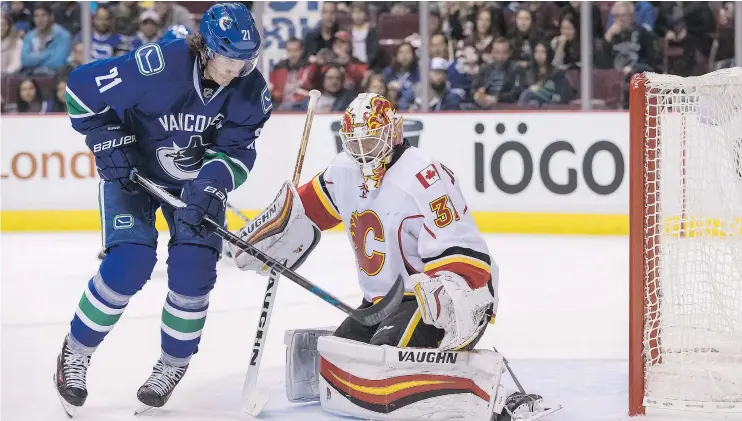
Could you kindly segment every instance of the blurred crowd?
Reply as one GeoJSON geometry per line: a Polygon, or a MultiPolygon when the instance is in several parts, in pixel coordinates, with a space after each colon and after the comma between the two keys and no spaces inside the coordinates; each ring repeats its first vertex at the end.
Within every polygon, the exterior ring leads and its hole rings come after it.
{"type": "MultiPolygon", "coordinates": [[[[2,3],[2,58],[0,64],[2,75],[2,112],[38,113],[55,112],[66,112],[65,97],[67,75],[84,61],[84,47],[81,29],[81,11],[79,2],[32,2],[14,1],[2,3]]],[[[196,29],[195,13],[178,3],[163,1],[120,1],[116,2],[91,2],[91,59],[98,59],[121,55],[146,43],[158,40],[168,32],[189,33],[196,29]]],[[[189,5],[202,13],[212,2],[193,2],[189,5]]]]}
{"type": "MultiPolygon", "coordinates": [[[[428,90],[429,108],[434,111],[507,109],[512,108],[579,108],[581,59],[580,2],[491,2],[479,1],[429,2],[429,33],[420,35],[418,2],[322,2],[319,25],[302,37],[285,41],[285,58],[267,74],[276,110],[305,110],[310,89],[322,90],[319,111],[342,111],[359,91],[384,93],[401,111],[421,110],[424,90],[428,90]],[[429,37],[430,53],[429,69],[420,68],[421,36],[429,37]],[[421,72],[428,72],[430,86],[421,86],[421,72]]],[[[592,2],[593,108],[626,108],[628,80],[633,73],[649,71],[691,76],[734,65],[733,2],[592,2]]],[[[84,60],[79,2],[2,2],[2,112],[65,112],[65,77],[84,60]]],[[[93,2],[91,57],[95,59],[121,55],[147,42],[156,41],[175,26],[194,31],[201,15],[213,2],[122,1],[118,2],[93,2]]]]}
{"type": "MultiPolygon", "coordinates": [[[[430,3],[429,34],[430,64],[428,69],[419,68],[419,49],[418,2],[323,2],[321,23],[303,39],[293,39],[287,44],[286,57],[270,74],[273,97],[279,110],[300,110],[306,107],[308,89],[317,88],[323,92],[321,111],[342,110],[359,90],[384,94],[402,110],[421,109],[423,89],[429,89],[429,109],[435,111],[522,108],[580,108],[579,96],[581,61],[580,2],[506,2],[460,1],[430,3]],[[429,72],[430,87],[420,86],[420,72],[429,72]]],[[[592,2],[593,108],[622,108],[628,105],[628,80],[635,72],[651,71],[690,76],[733,65],[734,48],[733,29],[733,2],[592,2]]]]}

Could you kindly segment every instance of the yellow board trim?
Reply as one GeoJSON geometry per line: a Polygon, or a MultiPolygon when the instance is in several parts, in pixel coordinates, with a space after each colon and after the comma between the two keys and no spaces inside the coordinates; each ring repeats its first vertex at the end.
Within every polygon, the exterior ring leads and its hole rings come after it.
{"type": "MultiPolygon", "coordinates": [[[[629,215],[536,213],[482,212],[472,212],[475,221],[482,232],[489,233],[561,234],[614,235],[629,235],[629,215]]],[[[35,210],[29,211],[1,210],[0,215],[0,231],[4,232],[93,231],[99,231],[101,227],[98,210],[35,210]]],[[[228,210],[227,217],[230,229],[235,230],[244,226],[244,221],[228,210]]],[[[160,212],[158,210],[157,226],[158,230],[164,231],[168,229],[160,212]]],[[[255,217],[260,211],[244,211],[249,218],[255,217]]],[[[339,224],[334,230],[343,231],[343,224],[339,224]]]]}
{"type": "MultiPolygon", "coordinates": [[[[629,235],[629,215],[596,214],[523,213],[505,212],[472,212],[473,217],[480,230],[485,233],[599,235],[629,235]]],[[[98,210],[0,210],[0,232],[46,232],[69,231],[100,231],[100,216],[98,210]]],[[[692,237],[714,237],[725,238],[732,236],[742,235],[742,216],[735,218],[733,222],[722,224],[719,218],[689,217],[682,225],[678,216],[665,218],[665,235],[692,237]]],[[[245,222],[231,211],[226,212],[230,230],[237,230],[244,226],[245,222]]],[[[157,230],[166,231],[167,227],[160,211],[158,209],[156,223],[157,230]]],[[[243,211],[251,219],[261,212],[256,210],[243,211]]],[[[331,230],[340,231],[344,229],[342,223],[331,230]]],[[[329,203],[329,209],[334,210],[329,203]]]]}

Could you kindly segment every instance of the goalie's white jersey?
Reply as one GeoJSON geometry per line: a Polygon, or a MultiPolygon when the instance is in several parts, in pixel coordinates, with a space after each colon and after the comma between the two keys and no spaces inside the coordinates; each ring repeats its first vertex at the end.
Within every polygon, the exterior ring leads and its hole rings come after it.
{"type": "Polygon", "coordinates": [[[495,296],[495,311],[497,302],[497,272],[484,240],[474,222],[459,187],[458,181],[452,171],[417,148],[403,146],[396,154],[377,189],[369,191],[364,188],[364,181],[358,166],[344,153],[337,155],[326,170],[298,189],[303,204],[310,219],[322,230],[329,229],[343,222],[356,256],[359,282],[366,300],[371,302],[385,296],[399,274],[405,279],[406,292],[412,292],[414,286],[409,283],[409,275],[422,272],[432,275],[441,270],[452,271],[464,277],[472,288],[493,288],[495,296]]]}

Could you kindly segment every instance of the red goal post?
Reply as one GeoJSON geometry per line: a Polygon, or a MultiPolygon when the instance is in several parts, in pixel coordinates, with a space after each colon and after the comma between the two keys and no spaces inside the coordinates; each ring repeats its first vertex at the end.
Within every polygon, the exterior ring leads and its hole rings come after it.
{"type": "Polygon", "coordinates": [[[700,77],[686,78],[648,73],[633,76],[630,85],[630,260],[629,372],[629,415],[644,414],[647,407],[715,413],[742,413],[742,69],[736,68],[714,72],[700,77]]]}

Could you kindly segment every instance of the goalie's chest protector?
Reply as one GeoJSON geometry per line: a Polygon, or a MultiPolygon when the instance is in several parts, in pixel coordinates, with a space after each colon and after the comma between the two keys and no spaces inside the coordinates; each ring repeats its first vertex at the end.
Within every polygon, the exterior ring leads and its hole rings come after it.
{"type": "Polygon", "coordinates": [[[406,152],[385,174],[379,188],[371,191],[363,189],[363,179],[360,171],[350,159],[335,159],[348,165],[332,167],[325,173],[325,180],[334,194],[334,198],[356,258],[358,278],[366,300],[373,301],[386,295],[399,274],[406,280],[406,291],[411,292],[414,286],[407,282],[409,275],[422,271],[424,265],[418,250],[418,242],[424,219],[414,198],[402,188],[405,176],[414,177],[414,172],[408,168],[410,164],[405,158],[406,152]]]}

